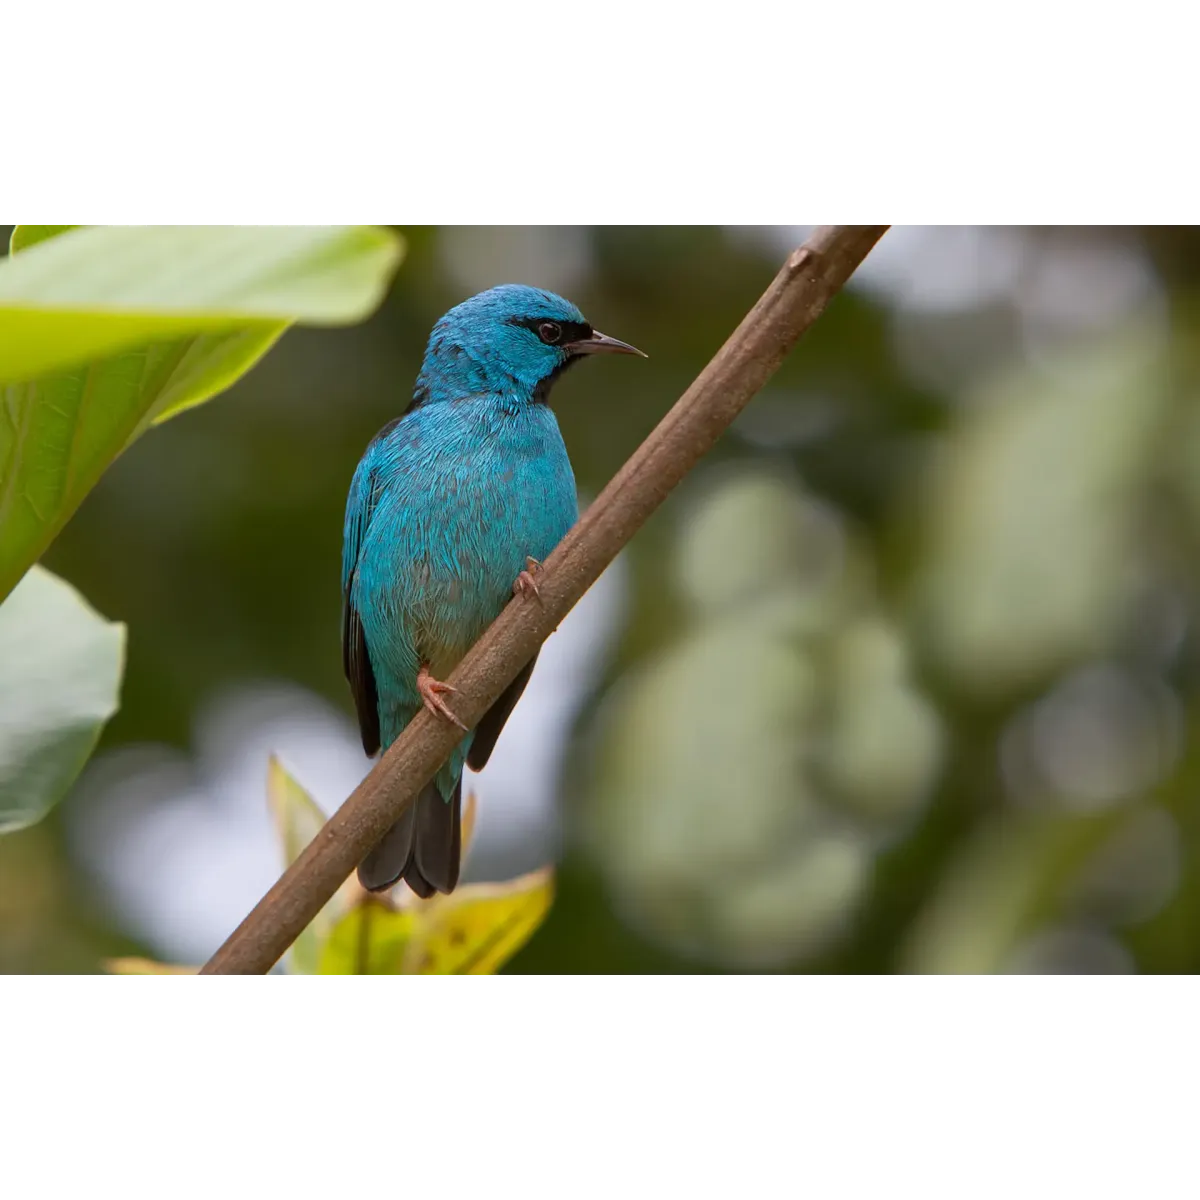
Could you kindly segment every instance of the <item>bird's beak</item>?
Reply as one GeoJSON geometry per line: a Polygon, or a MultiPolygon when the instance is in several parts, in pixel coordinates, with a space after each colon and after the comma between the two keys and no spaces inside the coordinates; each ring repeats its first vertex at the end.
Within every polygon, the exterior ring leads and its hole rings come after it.
{"type": "Polygon", "coordinates": [[[593,330],[592,337],[565,344],[563,348],[573,354],[590,354],[605,353],[637,355],[643,357],[649,357],[641,351],[631,345],[603,334],[593,330]]]}

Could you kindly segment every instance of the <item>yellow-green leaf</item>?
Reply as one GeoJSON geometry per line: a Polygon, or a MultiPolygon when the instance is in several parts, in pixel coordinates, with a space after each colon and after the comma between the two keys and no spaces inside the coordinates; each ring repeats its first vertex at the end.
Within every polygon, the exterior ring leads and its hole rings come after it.
{"type": "Polygon", "coordinates": [[[276,755],[272,754],[268,761],[267,789],[268,803],[282,844],[284,867],[294,862],[324,824],[327,818],[308,793],[285,768],[276,755]]]}
{"type": "Polygon", "coordinates": [[[403,243],[390,231],[369,227],[18,227],[12,238],[13,256],[0,262],[0,599],[43,552],[112,460],[148,427],[213,397],[254,365],[292,321],[330,326],[362,319],[378,304],[399,261],[403,243]]]}
{"type": "MultiPolygon", "coordinates": [[[[325,823],[326,817],[307,792],[282,765],[276,756],[271,755],[268,765],[267,790],[268,802],[282,846],[283,864],[285,868],[295,861],[325,823]]],[[[317,974],[322,944],[328,939],[336,921],[347,913],[351,907],[349,887],[344,883],[312,922],[300,935],[287,953],[286,964],[290,971],[302,974],[317,974]]]]}
{"type": "Polygon", "coordinates": [[[493,974],[531,937],[548,912],[553,898],[553,870],[546,868],[505,883],[467,886],[445,897],[438,896],[415,910],[417,928],[406,953],[403,973],[468,974],[493,974]]]}
{"type": "Polygon", "coordinates": [[[461,846],[460,861],[465,863],[473,836],[477,814],[477,795],[472,789],[468,794],[464,812],[461,819],[461,846]]]}
{"type": "Polygon", "coordinates": [[[182,975],[197,974],[200,967],[166,964],[145,958],[133,957],[125,957],[106,960],[104,965],[108,973],[130,975],[182,975]]]}
{"type": "Polygon", "coordinates": [[[398,911],[377,900],[368,899],[337,921],[321,949],[318,968],[319,974],[399,974],[414,927],[414,914],[410,911],[398,911]]]}

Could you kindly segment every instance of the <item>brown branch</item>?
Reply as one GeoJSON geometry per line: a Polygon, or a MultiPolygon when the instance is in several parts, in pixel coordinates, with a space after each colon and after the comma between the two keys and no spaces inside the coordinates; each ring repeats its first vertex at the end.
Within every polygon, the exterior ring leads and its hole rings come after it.
{"type": "MultiPolygon", "coordinates": [[[[819,227],[802,247],[793,252],[771,285],[710,363],[589,508],[548,559],[538,581],[542,603],[511,602],[452,674],[456,713],[472,728],[551,632],[675,486],[718,439],[768,379],[887,229],[883,227],[819,227]]],[[[422,710],[298,858],[204,967],[202,973],[261,973],[270,969],[441,766],[458,740],[458,731],[422,710]]]]}

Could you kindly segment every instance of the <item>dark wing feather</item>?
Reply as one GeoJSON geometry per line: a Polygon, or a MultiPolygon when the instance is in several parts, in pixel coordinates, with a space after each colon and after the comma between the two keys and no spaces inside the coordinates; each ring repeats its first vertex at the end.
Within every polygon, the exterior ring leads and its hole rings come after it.
{"type": "Polygon", "coordinates": [[[396,419],[384,427],[368,447],[353,477],[345,515],[342,571],[343,605],[342,637],[343,667],[355,702],[364,750],[370,756],[379,751],[381,742],[377,690],[360,615],[352,603],[351,594],[362,541],[378,499],[379,483],[375,469],[375,448],[400,421],[396,419]]]}
{"type": "Polygon", "coordinates": [[[343,667],[350,685],[358,716],[363,747],[366,754],[371,757],[379,750],[381,741],[377,689],[367,649],[363,627],[358,612],[351,603],[348,588],[343,603],[343,667]]]}
{"type": "Polygon", "coordinates": [[[467,759],[467,765],[474,771],[482,770],[488,761],[507,720],[520,698],[528,683],[537,660],[536,652],[534,656],[492,706],[477,725],[467,759]]]}

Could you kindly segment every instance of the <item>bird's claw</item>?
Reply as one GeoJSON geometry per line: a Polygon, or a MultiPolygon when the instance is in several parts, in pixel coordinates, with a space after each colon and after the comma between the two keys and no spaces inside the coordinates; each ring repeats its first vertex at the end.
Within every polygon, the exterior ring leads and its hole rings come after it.
{"type": "Polygon", "coordinates": [[[513,586],[513,596],[534,596],[540,601],[540,591],[530,571],[523,570],[518,576],[513,586]]]}
{"type": "Polygon", "coordinates": [[[456,694],[458,689],[444,682],[434,679],[426,667],[421,667],[417,677],[417,687],[425,708],[432,714],[444,718],[466,733],[467,727],[452,711],[441,697],[446,694],[456,694]]]}
{"type": "Polygon", "coordinates": [[[530,556],[526,556],[526,568],[519,573],[512,589],[514,596],[520,595],[527,597],[531,595],[537,598],[541,602],[540,592],[534,576],[543,569],[542,563],[530,556]]]}

